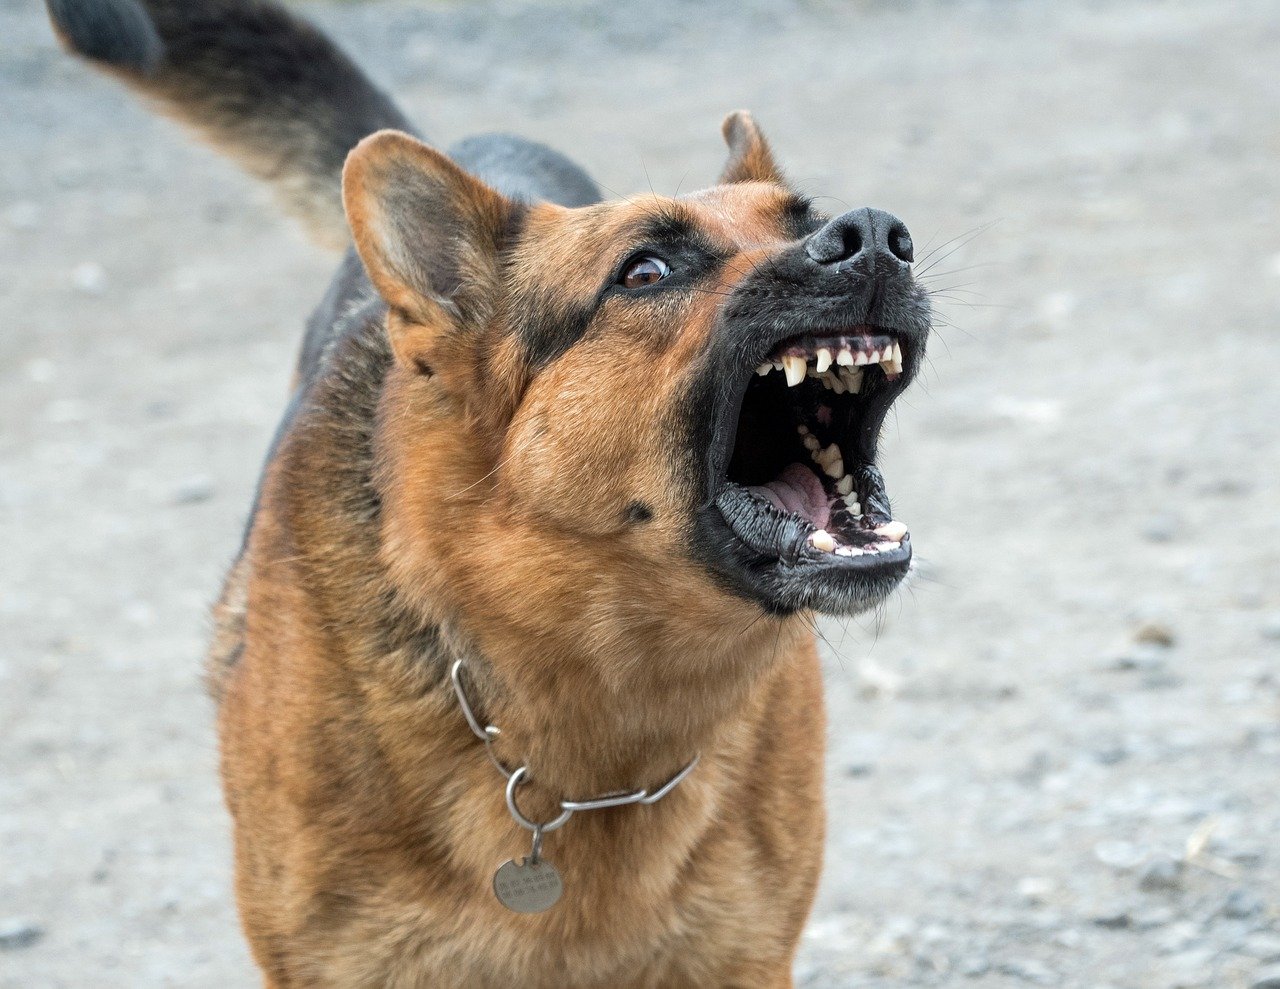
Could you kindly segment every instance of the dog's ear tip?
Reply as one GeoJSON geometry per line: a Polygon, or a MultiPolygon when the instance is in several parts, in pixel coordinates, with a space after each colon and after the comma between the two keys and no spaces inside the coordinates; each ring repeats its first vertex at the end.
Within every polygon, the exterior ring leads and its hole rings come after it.
{"type": "Polygon", "coordinates": [[[757,129],[752,113],[746,109],[737,109],[727,113],[722,122],[721,131],[726,143],[731,146],[745,133],[757,129]]]}
{"type": "Polygon", "coordinates": [[[729,159],[720,181],[726,183],[749,181],[782,182],[782,175],[775,162],[767,141],[751,113],[746,110],[734,110],[726,116],[722,124],[722,133],[729,150],[729,159]]]}

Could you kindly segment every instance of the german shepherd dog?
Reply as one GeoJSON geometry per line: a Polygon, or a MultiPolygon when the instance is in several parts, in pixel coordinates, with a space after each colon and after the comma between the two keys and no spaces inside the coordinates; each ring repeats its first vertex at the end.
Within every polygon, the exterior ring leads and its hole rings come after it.
{"type": "Polygon", "coordinates": [[[881,603],[908,573],[912,550],[905,526],[893,519],[875,455],[885,412],[919,370],[931,324],[928,297],[912,276],[912,238],[897,217],[866,207],[828,218],[788,186],[752,117],[737,111],[723,122],[729,158],[717,185],[688,195],[603,202],[588,174],[557,151],[514,136],[471,137],[445,152],[432,147],[328,39],[284,9],[262,0],[47,0],[59,39],[269,180],[321,240],[349,250],[306,330],[292,398],[272,445],[242,547],[218,604],[207,680],[218,703],[222,783],[234,823],[236,895],[251,950],[269,987],[785,987],[819,875],[823,840],[823,702],[812,615],[852,615],[881,603]]]}

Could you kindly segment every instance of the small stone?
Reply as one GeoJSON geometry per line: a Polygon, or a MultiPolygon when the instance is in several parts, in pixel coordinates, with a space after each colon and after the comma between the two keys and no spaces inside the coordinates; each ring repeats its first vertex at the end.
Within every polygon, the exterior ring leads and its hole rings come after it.
{"type": "Polygon", "coordinates": [[[1099,913],[1092,918],[1092,923],[1096,926],[1111,930],[1120,930],[1129,928],[1132,924],[1132,917],[1128,910],[1123,908],[1113,908],[1099,913]]]}
{"type": "Polygon", "coordinates": [[[1280,989],[1280,966],[1258,971],[1255,975],[1253,980],[1250,984],[1250,989],[1280,989]]]}
{"type": "Polygon", "coordinates": [[[196,504],[210,500],[215,492],[215,487],[211,478],[203,475],[199,475],[187,479],[176,486],[171,497],[171,503],[175,505],[185,505],[196,504]]]}
{"type": "Polygon", "coordinates": [[[1171,515],[1164,514],[1151,517],[1142,527],[1142,536],[1148,541],[1156,543],[1166,543],[1172,541],[1176,536],[1178,529],[1178,520],[1171,515]]]}
{"type": "Polygon", "coordinates": [[[1264,912],[1267,907],[1262,899],[1247,889],[1235,889],[1228,894],[1220,910],[1223,916],[1232,919],[1248,919],[1264,912]]]}
{"type": "Polygon", "coordinates": [[[1136,643],[1169,648],[1175,644],[1176,637],[1172,629],[1165,623],[1153,620],[1148,620],[1137,626],[1133,632],[1133,638],[1136,643]]]}
{"type": "Polygon", "coordinates": [[[1127,759],[1130,754],[1127,748],[1121,744],[1097,749],[1093,754],[1094,758],[1100,765],[1109,766],[1116,765],[1127,759]]]}
{"type": "Polygon", "coordinates": [[[71,274],[71,281],[73,286],[77,291],[90,295],[100,295],[105,292],[108,284],[107,274],[103,266],[95,262],[83,262],[75,267],[71,274]]]}
{"type": "Polygon", "coordinates": [[[1150,892],[1167,892],[1182,889],[1183,863],[1168,856],[1157,856],[1144,866],[1139,879],[1139,886],[1142,890],[1150,892]]]}
{"type": "Polygon", "coordinates": [[[45,932],[43,928],[36,924],[19,919],[9,919],[0,922],[0,949],[5,951],[18,950],[30,947],[43,938],[45,932]]]}
{"type": "Polygon", "coordinates": [[[1054,886],[1052,880],[1042,877],[1025,877],[1018,882],[1017,891],[1019,896],[1030,903],[1035,904],[1043,903],[1048,896],[1053,892],[1054,886]]]}
{"type": "Polygon", "coordinates": [[[875,768],[874,764],[870,763],[851,763],[845,767],[845,775],[850,778],[863,778],[870,775],[874,772],[875,768]]]}
{"type": "Polygon", "coordinates": [[[1125,871],[1137,868],[1146,858],[1146,851],[1141,847],[1129,842],[1117,840],[1098,842],[1094,848],[1094,856],[1105,865],[1118,870],[1125,871]]]}

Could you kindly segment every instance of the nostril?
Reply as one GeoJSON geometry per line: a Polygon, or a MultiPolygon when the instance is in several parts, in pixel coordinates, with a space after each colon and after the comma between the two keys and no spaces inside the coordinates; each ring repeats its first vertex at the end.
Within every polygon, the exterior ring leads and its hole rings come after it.
{"type": "Polygon", "coordinates": [[[899,222],[892,225],[889,231],[887,240],[889,249],[894,256],[903,261],[909,263],[914,260],[914,252],[913,243],[907,228],[899,222]]]}
{"type": "Polygon", "coordinates": [[[863,236],[857,227],[851,224],[843,227],[841,231],[842,249],[839,259],[844,260],[854,257],[861,252],[863,245],[863,236]]]}

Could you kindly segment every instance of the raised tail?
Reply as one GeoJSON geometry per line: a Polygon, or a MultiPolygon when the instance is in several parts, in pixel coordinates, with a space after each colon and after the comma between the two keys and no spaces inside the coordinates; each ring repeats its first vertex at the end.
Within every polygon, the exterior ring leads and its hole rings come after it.
{"type": "Polygon", "coordinates": [[[341,171],[348,151],[364,137],[382,128],[413,130],[396,106],[320,31],[275,4],[258,0],[45,0],[56,32],[66,46],[155,101],[163,112],[195,128],[206,140],[238,160],[249,172],[271,184],[288,210],[301,218],[317,241],[338,248],[350,242],[341,199],[341,171]]]}

